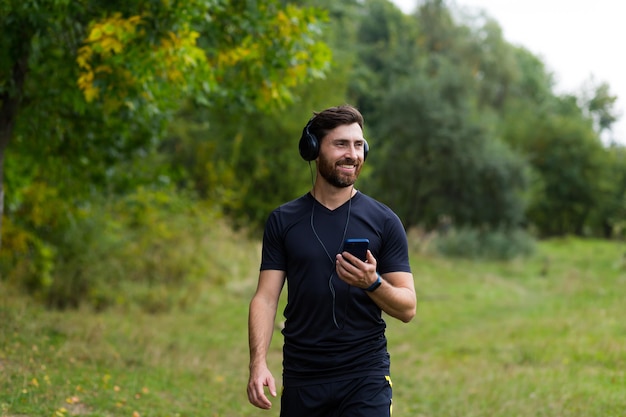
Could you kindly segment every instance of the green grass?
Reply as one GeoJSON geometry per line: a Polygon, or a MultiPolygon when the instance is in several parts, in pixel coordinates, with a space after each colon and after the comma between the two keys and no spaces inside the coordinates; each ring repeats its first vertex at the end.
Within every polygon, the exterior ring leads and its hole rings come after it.
{"type": "MultiPolygon", "coordinates": [[[[394,416],[420,417],[470,416],[626,416],[626,265],[624,244],[570,239],[540,242],[537,253],[530,259],[507,262],[477,262],[446,259],[418,253],[411,257],[418,294],[418,316],[410,324],[387,319],[394,388],[394,416]]],[[[92,415],[96,416],[278,416],[279,402],[267,413],[248,405],[246,394],[248,356],[247,345],[247,308],[256,284],[258,265],[258,243],[249,243],[250,258],[244,262],[237,256],[232,276],[225,277],[222,284],[204,285],[196,303],[184,310],[154,315],[127,308],[95,313],[88,311],[48,311],[0,286],[0,412],[3,417],[92,415]]],[[[282,336],[276,331],[268,361],[275,376],[280,381],[282,336]]],[[[228,245],[223,261],[227,264],[230,250],[228,245]]]]}

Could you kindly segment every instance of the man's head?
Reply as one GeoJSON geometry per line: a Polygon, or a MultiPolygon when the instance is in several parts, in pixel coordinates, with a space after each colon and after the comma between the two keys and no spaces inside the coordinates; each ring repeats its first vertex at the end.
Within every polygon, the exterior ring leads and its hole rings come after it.
{"type": "MultiPolygon", "coordinates": [[[[320,143],[328,133],[330,131],[341,125],[348,125],[356,123],[363,129],[364,119],[360,112],[352,106],[348,105],[343,105],[329,108],[320,112],[314,112],[314,116],[309,121],[303,130],[299,145],[300,155],[307,161],[312,161],[318,158],[320,147],[320,143]]],[[[365,142],[365,154],[363,160],[367,157],[368,146],[365,142]]]]}
{"type": "Polygon", "coordinates": [[[316,160],[319,174],[323,179],[331,185],[340,188],[352,186],[358,177],[363,162],[367,156],[368,146],[363,136],[363,118],[359,111],[351,106],[344,105],[330,108],[316,114],[309,122],[305,128],[300,143],[300,153],[305,160],[316,160]]]}

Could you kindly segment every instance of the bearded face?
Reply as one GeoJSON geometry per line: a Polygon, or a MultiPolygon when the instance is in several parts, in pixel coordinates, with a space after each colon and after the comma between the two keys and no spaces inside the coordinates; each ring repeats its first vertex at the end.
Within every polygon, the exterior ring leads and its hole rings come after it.
{"type": "Polygon", "coordinates": [[[338,161],[335,161],[328,158],[323,154],[320,154],[318,162],[319,174],[330,184],[339,188],[351,187],[356,181],[359,175],[362,166],[358,160],[348,159],[345,158],[338,161]]]}
{"type": "Polygon", "coordinates": [[[346,125],[340,125],[328,132],[322,140],[320,144],[320,151],[316,162],[318,167],[319,176],[325,180],[328,184],[338,188],[344,188],[352,186],[356,181],[359,175],[365,155],[364,152],[365,141],[363,138],[362,128],[356,123],[346,125]]]}

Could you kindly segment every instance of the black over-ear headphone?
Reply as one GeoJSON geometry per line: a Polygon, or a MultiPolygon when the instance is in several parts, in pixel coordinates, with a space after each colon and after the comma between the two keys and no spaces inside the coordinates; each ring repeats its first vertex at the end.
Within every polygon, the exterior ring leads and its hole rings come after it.
{"type": "MultiPolygon", "coordinates": [[[[302,158],[306,161],[312,161],[316,159],[319,154],[320,144],[318,138],[308,130],[315,117],[312,117],[309,121],[304,128],[299,143],[299,151],[302,158]]],[[[368,156],[369,146],[366,140],[364,142],[364,161],[368,156]]]]}

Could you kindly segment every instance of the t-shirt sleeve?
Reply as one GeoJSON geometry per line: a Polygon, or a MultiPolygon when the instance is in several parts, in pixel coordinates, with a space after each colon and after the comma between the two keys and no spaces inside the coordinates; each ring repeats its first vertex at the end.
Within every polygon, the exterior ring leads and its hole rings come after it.
{"type": "Polygon", "coordinates": [[[383,240],[383,246],[378,261],[378,270],[381,274],[392,272],[411,272],[411,270],[408,253],[408,243],[404,227],[400,219],[393,213],[387,220],[385,227],[385,234],[383,240]]]}
{"type": "Polygon", "coordinates": [[[282,238],[280,223],[279,212],[276,210],[270,214],[266,223],[263,237],[262,250],[262,256],[260,270],[286,270],[286,251],[284,245],[284,241],[282,238]]]}

